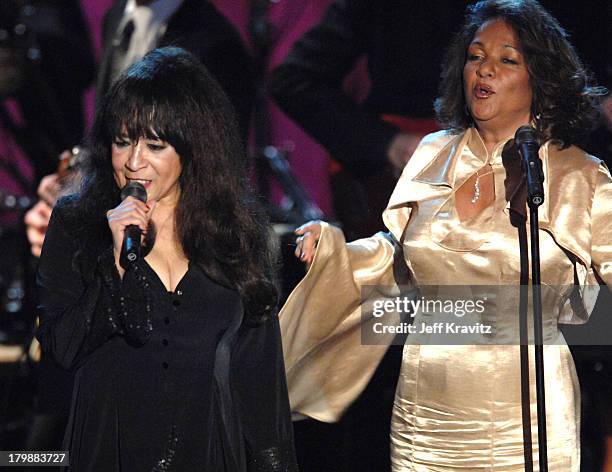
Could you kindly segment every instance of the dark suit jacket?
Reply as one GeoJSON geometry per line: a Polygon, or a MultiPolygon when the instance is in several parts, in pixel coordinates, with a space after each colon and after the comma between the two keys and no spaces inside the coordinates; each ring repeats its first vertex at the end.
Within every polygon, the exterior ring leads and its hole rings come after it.
{"type": "Polygon", "coordinates": [[[451,0],[411,1],[403,0],[337,0],[329,8],[321,21],[297,42],[282,65],[275,71],[271,85],[271,92],[282,109],[331,152],[333,156],[352,170],[362,172],[380,167],[386,160],[387,147],[398,130],[379,119],[381,112],[419,118],[433,118],[433,102],[437,91],[441,58],[453,30],[458,28],[464,3],[451,0]],[[367,58],[371,89],[363,104],[359,105],[342,93],[342,81],[364,54],[367,58]]]}
{"type": "Polygon", "coordinates": [[[32,0],[30,7],[17,11],[14,18],[0,18],[0,28],[12,29],[12,24],[22,23],[26,25],[27,39],[18,48],[24,57],[34,50],[39,52],[38,60],[26,60],[25,83],[16,96],[23,118],[23,124],[15,124],[4,112],[0,125],[7,129],[34,164],[37,179],[56,171],[58,154],[65,149],[69,149],[81,140],[84,126],[81,94],[93,79],[94,73],[93,55],[85,22],[77,0],[32,0]]]}
{"type": "MultiPolygon", "coordinates": [[[[185,0],[169,20],[166,31],[157,46],[161,47],[171,45],[181,47],[198,57],[220,84],[236,109],[238,120],[245,138],[248,128],[254,93],[253,70],[252,61],[242,43],[238,33],[224,16],[207,0],[185,0]]],[[[111,42],[121,19],[127,0],[118,0],[105,16],[103,27],[104,50],[100,66],[97,88],[98,100],[108,90],[112,56],[111,42]]]]}

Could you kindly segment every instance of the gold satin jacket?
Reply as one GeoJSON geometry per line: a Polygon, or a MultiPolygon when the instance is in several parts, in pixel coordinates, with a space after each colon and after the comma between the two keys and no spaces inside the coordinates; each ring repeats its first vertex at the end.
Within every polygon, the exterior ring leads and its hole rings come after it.
{"type": "MultiPolygon", "coordinates": [[[[562,150],[548,141],[540,149],[539,154],[543,165],[545,200],[539,210],[539,228],[550,233],[558,245],[574,256],[576,279],[581,291],[583,306],[570,308],[568,301],[559,318],[560,323],[578,324],[586,321],[594,305],[599,288],[595,272],[608,286],[612,286],[612,183],[610,173],[601,160],[589,155],[575,145],[562,150]]],[[[417,206],[418,202],[450,194],[462,184],[464,180],[485,164],[486,152],[477,131],[472,127],[457,136],[445,131],[430,134],[424,138],[410,160],[398,182],[383,216],[384,223],[397,240],[401,241],[412,211],[417,206]],[[462,160],[463,178],[458,176],[457,165],[463,150],[469,145],[477,149],[467,166],[462,160]]],[[[432,238],[442,245],[448,244],[465,251],[474,250],[482,241],[474,237],[474,233],[462,234],[462,225],[457,225],[458,215],[448,208],[448,218],[440,218],[441,208],[437,214],[437,221],[432,224],[432,238]]]]}
{"type": "MultiPolygon", "coordinates": [[[[370,297],[382,295],[371,286],[385,287],[392,297],[397,272],[398,252],[392,240],[383,234],[346,244],[340,230],[325,224],[313,263],[307,274],[290,296],[280,314],[291,408],[294,414],[309,416],[322,421],[336,421],[367,384],[386,349],[383,345],[362,345],[360,331],[372,318],[367,302],[370,297]]],[[[602,162],[574,146],[562,150],[547,142],[540,150],[545,178],[545,201],[539,211],[540,229],[546,231],[571,255],[577,287],[583,296],[581,305],[566,303],[559,315],[560,323],[584,323],[593,307],[598,289],[595,273],[608,285],[612,285],[612,178],[602,162]]],[[[406,166],[383,215],[384,222],[396,241],[402,242],[407,225],[422,201],[443,200],[486,163],[486,152],[476,130],[469,129],[460,135],[442,131],[425,137],[406,166]],[[460,159],[468,144],[476,148],[467,161],[460,159]]],[[[457,216],[452,207],[441,206],[432,224],[431,236],[438,244],[469,252],[480,244],[476,231],[464,232],[465,225],[457,225],[457,216]]],[[[406,263],[410,268],[410,255],[406,254],[406,263]]]]}

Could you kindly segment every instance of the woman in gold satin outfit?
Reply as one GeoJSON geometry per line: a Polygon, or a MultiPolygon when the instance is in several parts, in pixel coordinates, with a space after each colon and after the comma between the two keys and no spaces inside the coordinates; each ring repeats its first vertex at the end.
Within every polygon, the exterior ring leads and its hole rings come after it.
{"type": "MultiPolygon", "coordinates": [[[[542,284],[572,289],[555,289],[542,301],[548,344],[544,348],[545,364],[549,471],[579,471],[579,390],[572,357],[558,329],[559,323],[583,323],[588,317],[596,275],[608,285],[612,285],[612,178],[602,162],[577,147],[597,116],[597,99],[605,90],[592,86],[581,63],[557,21],[534,0],[490,0],[473,4],[445,59],[436,113],[448,130],[425,136],[406,166],[383,216],[390,233],[346,244],[340,230],[324,223],[311,222],[298,229],[297,256],[312,266],[283,308],[281,319],[291,403],[294,413],[334,422],[366,384],[385,350],[385,345],[362,345],[360,331],[371,325],[366,308],[377,284],[379,292],[397,282],[397,257],[407,265],[413,283],[418,286],[471,285],[519,286],[521,270],[520,228],[526,231],[526,201],[519,160],[512,151],[512,138],[519,126],[531,123],[543,137],[540,152],[545,178],[545,202],[540,209],[540,240],[542,284]]],[[[519,345],[433,345],[410,336],[404,348],[402,368],[397,387],[391,429],[393,471],[524,470],[519,345]]],[[[518,324],[518,299],[495,305],[498,326],[518,324]]],[[[531,365],[531,412],[535,470],[538,466],[534,372],[531,365]]],[[[427,322],[427,313],[417,313],[414,324],[427,322]]]]}

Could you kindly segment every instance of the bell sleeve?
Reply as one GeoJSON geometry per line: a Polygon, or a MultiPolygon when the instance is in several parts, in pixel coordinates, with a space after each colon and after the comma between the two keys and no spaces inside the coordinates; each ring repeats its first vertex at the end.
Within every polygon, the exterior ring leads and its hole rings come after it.
{"type": "Polygon", "coordinates": [[[595,194],[593,200],[591,214],[591,258],[593,267],[598,276],[602,279],[609,288],[612,288],[612,179],[609,171],[603,164],[599,166],[595,194]]]}
{"type": "Polygon", "coordinates": [[[290,295],[279,316],[280,320],[291,408],[295,417],[309,416],[323,422],[335,422],[364,389],[395,336],[390,333],[376,335],[372,342],[364,342],[363,333],[372,333],[375,323],[395,324],[399,322],[397,313],[386,313],[384,318],[373,317],[372,300],[390,298],[399,295],[399,283],[410,282],[399,277],[401,270],[406,268],[402,253],[389,235],[380,233],[372,237],[346,244],[342,231],[324,223],[313,262],[307,274],[290,295]]]}
{"type": "Polygon", "coordinates": [[[241,328],[232,361],[232,383],[247,454],[247,471],[252,472],[293,472],[298,470],[293,443],[293,433],[290,414],[279,324],[275,317],[258,326],[245,325],[241,328]]]}

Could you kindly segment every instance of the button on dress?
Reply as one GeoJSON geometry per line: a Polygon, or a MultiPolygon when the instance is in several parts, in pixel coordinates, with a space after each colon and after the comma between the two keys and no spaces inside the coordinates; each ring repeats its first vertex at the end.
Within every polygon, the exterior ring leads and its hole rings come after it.
{"type": "Polygon", "coordinates": [[[144,472],[181,471],[241,472],[245,470],[296,471],[278,320],[275,318],[255,327],[243,321],[243,307],[238,292],[212,280],[199,265],[191,264],[174,292],[168,292],[155,272],[143,258],[119,280],[107,236],[88,246],[90,256],[80,258],[60,201],[54,211],[39,268],[39,283],[42,289],[41,324],[37,334],[44,349],[55,357],[61,365],[76,372],[70,417],[65,436],[65,446],[70,452],[70,471],[117,471],[144,472]]]}

